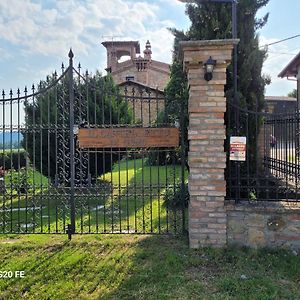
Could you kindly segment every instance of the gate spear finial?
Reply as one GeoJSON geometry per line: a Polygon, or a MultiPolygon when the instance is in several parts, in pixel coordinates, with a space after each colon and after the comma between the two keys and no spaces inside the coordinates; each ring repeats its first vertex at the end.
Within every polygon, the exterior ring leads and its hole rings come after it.
{"type": "Polygon", "coordinates": [[[74,56],[73,51],[72,53],[72,49],[71,47],[68,55],[68,56],[71,60],[74,56]]]}

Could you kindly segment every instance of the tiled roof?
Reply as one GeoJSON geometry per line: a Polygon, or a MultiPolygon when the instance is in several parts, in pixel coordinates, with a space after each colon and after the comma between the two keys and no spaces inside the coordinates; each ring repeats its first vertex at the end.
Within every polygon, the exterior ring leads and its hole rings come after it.
{"type": "Polygon", "coordinates": [[[118,86],[129,85],[137,85],[143,88],[150,89],[158,92],[159,93],[164,93],[164,91],[154,87],[148,86],[142,83],[136,81],[130,80],[126,81],[124,81],[117,85],[120,85],[118,86]]]}
{"type": "Polygon", "coordinates": [[[280,78],[287,77],[292,77],[297,76],[298,72],[297,68],[300,66],[300,51],[290,62],[279,74],[278,77],[282,77],[280,78]]]}

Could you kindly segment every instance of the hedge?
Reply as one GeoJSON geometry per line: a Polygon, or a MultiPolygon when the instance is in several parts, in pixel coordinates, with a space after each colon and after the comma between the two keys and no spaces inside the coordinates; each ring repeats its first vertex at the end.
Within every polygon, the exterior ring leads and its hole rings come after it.
{"type": "Polygon", "coordinates": [[[2,167],[6,170],[11,169],[18,170],[21,168],[26,167],[26,164],[27,152],[23,150],[17,151],[19,150],[15,150],[10,152],[11,151],[0,152],[0,167],[2,167]]]}

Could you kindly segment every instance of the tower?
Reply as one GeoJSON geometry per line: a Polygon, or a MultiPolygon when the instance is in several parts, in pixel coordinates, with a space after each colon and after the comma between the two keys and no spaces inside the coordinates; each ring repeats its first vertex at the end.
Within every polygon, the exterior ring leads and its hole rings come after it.
{"type": "Polygon", "coordinates": [[[151,61],[152,50],[151,49],[151,45],[149,41],[150,40],[147,40],[146,45],[146,47],[144,51],[143,50],[144,55],[144,59],[149,59],[147,60],[151,61]]]}
{"type": "Polygon", "coordinates": [[[107,50],[107,66],[106,70],[111,73],[112,72],[116,71],[118,67],[118,62],[121,57],[126,56],[130,56],[130,59],[133,60],[136,58],[136,54],[140,54],[140,46],[138,41],[104,41],[106,42],[102,42],[102,44],[107,50]]]}

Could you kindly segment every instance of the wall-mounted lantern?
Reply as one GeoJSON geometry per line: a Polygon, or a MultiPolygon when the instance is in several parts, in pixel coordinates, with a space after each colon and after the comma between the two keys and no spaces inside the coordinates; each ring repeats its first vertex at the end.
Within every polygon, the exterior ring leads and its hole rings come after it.
{"type": "Polygon", "coordinates": [[[216,60],[213,60],[211,56],[210,56],[208,60],[204,63],[204,70],[205,68],[204,78],[206,81],[210,81],[213,77],[213,71],[214,67],[216,64],[216,60]]]}

